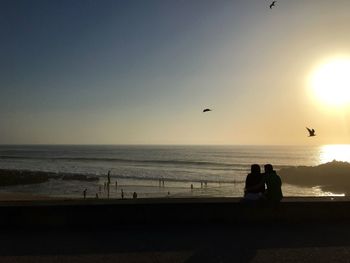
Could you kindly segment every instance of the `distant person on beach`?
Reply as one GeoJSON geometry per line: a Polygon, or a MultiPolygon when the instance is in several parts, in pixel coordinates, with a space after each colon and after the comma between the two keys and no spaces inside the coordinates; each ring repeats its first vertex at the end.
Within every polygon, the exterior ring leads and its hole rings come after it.
{"type": "Polygon", "coordinates": [[[110,176],[110,171],[109,169],[107,176],[108,181],[107,181],[109,185],[111,183],[110,176]]]}
{"type": "Polygon", "coordinates": [[[85,200],[86,199],[87,189],[85,188],[83,192],[83,196],[85,200]]]}
{"type": "Polygon", "coordinates": [[[251,165],[251,172],[247,175],[245,183],[244,196],[244,200],[247,201],[257,201],[262,199],[265,192],[265,185],[264,176],[261,172],[260,167],[258,164],[255,164],[251,165]]]}
{"type": "Polygon", "coordinates": [[[137,199],[137,193],[135,191],[133,194],[133,199],[137,199]]]}
{"type": "Polygon", "coordinates": [[[279,203],[283,197],[281,186],[282,186],[282,182],[280,177],[273,168],[274,167],[270,164],[266,164],[264,167],[265,175],[265,181],[267,189],[266,188],[265,194],[264,194],[268,202],[270,202],[274,204],[279,203]]]}
{"type": "Polygon", "coordinates": [[[122,188],[121,191],[121,198],[124,199],[124,193],[122,188]]]}

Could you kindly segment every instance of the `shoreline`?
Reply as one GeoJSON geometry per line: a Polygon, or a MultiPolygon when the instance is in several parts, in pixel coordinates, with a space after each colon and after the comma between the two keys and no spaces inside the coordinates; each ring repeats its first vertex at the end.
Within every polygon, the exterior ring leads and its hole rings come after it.
{"type": "MultiPolygon", "coordinates": [[[[78,199],[82,197],[84,189],[87,189],[87,196],[90,198],[103,198],[120,199],[123,190],[125,198],[130,198],[136,191],[138,198],[186,198],[197,197],[202,198],[241,197],[243,194],[244,184],[244,180],[221,181],[209,180],[192,181],[189,179],[164,178],[161,176],[153,176],[146,178],[142,176],[131,177],[119,177],[115,173],[111,177],[111,184],[107,185],[107,175],[100,175],[54,172],[37,171],[16,169],[0,169],[0,199],[8,200],[13,199],[15,200],[22,199],[26,200],[67,198],[72,199],[78,199]],[[2,192],[6,193],[1,197],[2,192]]],[[[350,163],[332,161],[332,162],[313,167],[300,167],[286,168],[278,171],[282,179],[282,190],[285,196],[337,196],[346,195],[347,191],[344,190],[348,185],[349,180],[343,176],[350,168],[350,163]],[[342,173],[337,172],[338,181],[330,181],[335,176],[329,176],[324,172],[330,173],[338,170],[342,173]]]]}
{"type": "MultiPolygon", "coordinates": [[[[107,197],[96,198],[88,195],[86,198],[81,197],[59,196],[54,196],[39,194],[27,193],[4,191],[0,191],[0,204],[4,202],[7,203],[14,203],[23,201],[28,202],[32,201],[33,205],[41,202],[48,203],[67,203],[83,205],[96,204],[126,204],[134,204],[171,203],[175,202],[180,203],[224,203],[231,202],[235,203],[239,202],[244,196],[219,196],[191,195],[156,196],[156,195],[148,197],[134,198],[130,195],[124,198],[118,197],[109,198],[107,197]]],[[[333,201],[350,202],[350,196],[342,196],[338,195],[332,196],[328,196],[284,196],[281,203],[298,202],[316,202],[333,201]]]]}

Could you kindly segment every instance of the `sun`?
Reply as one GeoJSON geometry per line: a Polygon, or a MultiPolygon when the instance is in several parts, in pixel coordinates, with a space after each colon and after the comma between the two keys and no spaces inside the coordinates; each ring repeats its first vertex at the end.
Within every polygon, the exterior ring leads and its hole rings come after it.
{"type": "Polygon", "coordinates": [[[318,67],[313,73],[311,77],[311,85],[314,93],[319,100],[330,105],[335,106],[342,106],[350,104],[350,58],[348,59],[332,59],[318,67]]]}

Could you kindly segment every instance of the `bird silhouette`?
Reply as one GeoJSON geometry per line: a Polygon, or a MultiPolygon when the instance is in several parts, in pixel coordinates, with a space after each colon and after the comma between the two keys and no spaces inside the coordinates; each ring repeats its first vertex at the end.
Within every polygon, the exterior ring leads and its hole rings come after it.
{"type": "Polygon", "coordinates": [[[271,10],[273,6],[274,8],[276,1],[273,1],[270,5],[269,7],[271,10]]]}
{"type": "Polygon", "coordinates": [[[207,112],[212,111],[211,109],[207,108],[203,110],[203,112],[207,112]]]}
{"type": "Polygon", "coordinates": [[[313,129],[309,129],[307,126],[306,129],[307,129],[309,133],[309,137],[311,137],[315,136],[315,130],[313,129]]]}

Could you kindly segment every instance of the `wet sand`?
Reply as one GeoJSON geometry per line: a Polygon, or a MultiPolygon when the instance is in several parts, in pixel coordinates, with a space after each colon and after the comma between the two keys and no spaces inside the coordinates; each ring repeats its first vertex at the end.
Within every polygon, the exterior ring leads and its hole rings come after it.
{"type": "Polygon", "coordinates": [[[33,194],[27,193],[23,193],[5,192],[0,192],[0,201],[27,201],[52,200],[59,199],[61,198],[56,198],[44,195],[33,194]]]}

